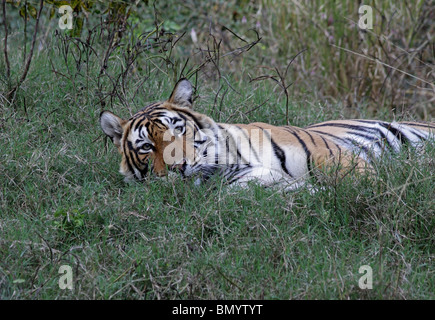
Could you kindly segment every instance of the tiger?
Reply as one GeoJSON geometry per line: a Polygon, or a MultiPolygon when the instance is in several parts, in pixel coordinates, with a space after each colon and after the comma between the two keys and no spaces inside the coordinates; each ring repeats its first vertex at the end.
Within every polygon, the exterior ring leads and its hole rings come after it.
{"type": "Polygon", "coordinates": [[[314,171],[338,166],[340,171],[353,170],[357,172],[366,172],[372,170],[373,159],[389,154],[398,153],[404,145],[419,147],[426,141],[434,139],[435,123],[403,122],[388,122],[376,120],[355,119],[351,120],[333,120],[310,125],[304,128],[289,125],[279,126],[258,122],[247,124],[236,124],[218,123],[208,116],[192,110],[194,89],[190,81],[184,78],[177,82],[168,100],[151,104],[140,110],[127,120],[121,118],[108,110],[100,113],[100,123],[102,130],[111,140],[121,155],[120,172],[127,182],[134,180],[144,181],[150,173],[158,177],[164,177],[171,173],[177,173],[185,178],[192,177],[197,185],[209,180],[213,176],[222,176],[226,184],[245,187],[253,181],[264,186],[278,186],[288,190],[293,190],[307,184],[314,171]]]}

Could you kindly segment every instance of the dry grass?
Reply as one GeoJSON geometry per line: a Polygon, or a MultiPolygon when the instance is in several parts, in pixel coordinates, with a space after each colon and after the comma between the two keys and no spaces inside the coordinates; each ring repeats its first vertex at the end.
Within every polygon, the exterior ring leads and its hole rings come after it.
{"type": "MultiPolygon", "coordinates": [[[[261,38],[260,44],[253,48],[251,54],[222,60],[220,66],[222,70],[230,70],[236,80],[247,81],[237,71],[246,70],[247,77],[252,79],[268,73],[263,67],[285,70],[295,54],[301,53],[289,68],[287,83],[294,83],[289,90],[293,100],[306,100],[307,95],[323,101],[328,100],[334,103],[342,103],[347,110],[347,116],[360,116],[360,104],[366,105],[375,117],[380,110],[386,110],[396,117],[410,116],[429,121],[435,114],[434,104],[435,100],[435,58],[434,41],[435,27],[432,22],[435,18],[435,5],[433,1],[370,1],[366,3],[373,8],[373,29],[362,30],[357,26],[359,3],[354,1],[264,1],[230,1],[201,4],[194,1],[188,1],[177,9],[188,13],[189,20],[176,15],[168,19],[178,21],[180,29],[195,32],[195,38],[186,34],[183,49],[199,56],[197,48],[202,52],[213,47],[210,43],[210,33],[219,38],[221,52],[229,52],[234,46],[234,29],[239,36],[239,43],[249,42],[256,38],[255,30],[261,38]],[[224,11],[231,15],[221,15],[224,11]]],[[[165,12],[169,6],[162,6],[161,11],[165,12]]]]}

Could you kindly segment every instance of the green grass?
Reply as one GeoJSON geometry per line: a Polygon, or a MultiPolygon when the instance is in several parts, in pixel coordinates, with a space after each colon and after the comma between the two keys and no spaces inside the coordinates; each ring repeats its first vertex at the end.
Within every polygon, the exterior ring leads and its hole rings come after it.
{"type": "MultiPolygon", "coordinates": [[[[192,182],[153,180],[145,184],[124,184],[118,170],[119,156],[109,142],[107,151],[98,122],[98,113],[89,106],[83,106],[81,110],[66,106],[56,98],[66,93],[52,74],[40,72],[44,91],[41,95],[36,84],[27,89],[35,95],[27,119],[22,110],[2,108],[1,153],[0,294],[2,299],[52,299],[57,298],[92,299],[174,299],[237,299],[241,298],[268,299],[339,299],[392,298],[433,299],[434,285],[434,234],[433,159],[435,150],[429,146],[425,156],[406,155],[379,165],[374,185],[367,179],[346,179],[313,195],[303,189],[290,194],[253,185],[249,190],[227,190],[219,179],[195,188],[192,182]],[[60,290],[58,268],[64,264],[72,266],[74,273],[74,291],[60,290]],[[371,291],[358,288],[359,268],[362,264],[373,267],[374,287],[371,291]]],[[[284,123],[282,104],[274,110],[265,106],[248,119],[284,123]]],[[[300,113],[299,125],[318,120],[315,105],[302,110],[292,106],[291,114],[300,113]]],[[[234,94],[226,100],[225,114],[230,114],[245,97],[234,94]]],[[[257,86],[255,95],[246,102],[247,106],[263,103],[260,99],[268,96],[267,90],[257,86]]],[[[160,92],[162,100],[171,91],[163,87],[160,92]]],[[[204,91],[202,101],[213,98],[204,91]]],[[[248,92],[251,85],[246,84],[240,91],[248,92]]],[[[35,63],[35,73],[43,66],[35,63]]]]}
{"type": "MultiPolygon", "coordinates": [[[[430,143],[420,155],[407,150],[393,159],[378,161],[374,178],[350,175],[341,180],[326,176],[326,186],[313,194],[304,189],[288,193],[255,185],[246,190],[226,189],[219,178],[197,187],[192,181],[151,179],[145,183],[125,184],[118,171],[120,158],[112,144],[104,138],[98,120],[101,109],[96,91],[100,61],[94,57],[78,71],[71,56],[66,67],[56,38],[51,38],[51,44],[35,55],[28,77],[18,92],[12,106],[0,95],[0,299],[434,299],[435,214],[435,146],[430,143]],[[373,268],[373,290],[363,290],[358,287],[359,269],[364,264],[373,268]],[[73,291],[59,289],[59,268],[63,265],[73,267],[73,291]]],[[[286,105],[282,91],[271,81],[249,82],[253,63],[261,64],[255,51],[249,61],[244,61],[237,73],[226,72],[225,76],[237,92],[230,89],[222,79],[219,83],[209,78],[205,71],[199,75],[196,109],[222,121],[245,123],[259,121],[280,125],[285,124],[286,105]],[[215,98],[221,84],[224,89],[215,98]]],[[[129,74],[125,104],[115,97],[106,107],[124,118],[152,101],[167,99],[174,85],[167,69],[144,65],[143,69],[129,74]],[[136,85],[146,71],[150,77],[135,95],[136,85]]],[[[356,113],[363,118],[373,118],[375,113],[365,104],[359,103],[351,110],[340,103],[329,103],[310,92],[302,99],[290,99],[289,118],[291,124],[301,126],[326,120],[343,118],[356,113]]],[[[21,59],[20,40],[11,43],[10,56],[13,77],[17,77],[21,59]]],[[[409,119],[416,115],[409,112],[396,116],[389,109],[379,108],[375,118],[390,120],[395,117],[409,119]]],[[[108,71],[116,75],[123,61],[114,57],[110,62],[108,71]]],[[[111,91],[111,80],[102,77],[103,89],[111,91]]],[[[6,84],[2,80],[0,91],[6,92],[6,84]]]]}

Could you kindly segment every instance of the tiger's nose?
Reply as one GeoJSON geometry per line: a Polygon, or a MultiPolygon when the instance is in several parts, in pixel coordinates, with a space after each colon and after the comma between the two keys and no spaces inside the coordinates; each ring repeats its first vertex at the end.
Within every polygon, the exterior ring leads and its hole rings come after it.
{"type": "Polygon", "coordinates": [[[170,168],[171,170],[176,171],[184,171],[186,165],[186,161],[185,159],[181,162],[183,163],[175,164],[171,165],[170,168]]]}
{"type": "Polygon", "coordinates": [[[163,177],[167,175],[167,171],[165,170],[160,170],[155,172],[156,176],[161,177],[163,177]]]}

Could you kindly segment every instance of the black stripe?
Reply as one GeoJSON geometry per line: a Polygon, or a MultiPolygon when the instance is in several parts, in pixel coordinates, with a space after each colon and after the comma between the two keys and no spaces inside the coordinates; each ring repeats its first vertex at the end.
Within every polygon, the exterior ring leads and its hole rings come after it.
{"type": "MultiPolygon", "coordinates": [[[[371,159],[369,160],[376,158],[372,155],[374,154],[365,146],[360,144],[356,141],[352,139],[349,138],[345,140],[349,141],[348,142],[361,150],[366,154],[368,159],[371,159]]],[[[360,156],[358,152],[356,155],[359,156],[360,156]]],[[[355,153],[354,151],[353,153],[355,153]]]]}
{"type": "MultiPolygon", "coordinates": [[[[324,137],[320,136],[320,137],[323,141],[326,147],[329,151],[330,156],[333,157],[334,155],[327,141],[324,137]]],[[[341,152],[340,146],[338,146],[338,145],[334,143],[338,148],[340,151],[341,152]]],[[[333,143],[332,141],[331,143],[333,143]]]]}
{"type": "MultiPolygon", "coordinates": [[[[352,132],[348,133],[350,134],[361,137],[369,141],[370,142],[375,143],[381,150],[382,148],[382,146],[380,142],[379,141],[379,137],[377,136],[370,136],[362,134],[358,132],[352,132]]],[[[356,140],[355,142],[357,142],[356,140]]],[[[359,143],[358,144],[359,146],[359,143]]]]}
{"type": "Polygon", "coordinates": [[[152,123],[151,121],[146,124],[148,125],[146,125],[149,132],[151,131],[148,129],[151,124],[159,124],[161,128],[166,128],[166,125],[158,118],[156,118],[152,120],[152,123]]]}
{"type": "Polygon", "coordinates": [[[408,145],[410,142],[408,138],[399,130],[391,126],[391,124],[387,123],[381,123],[381,127],[382,126],[388,130],[397,138],[398,138],[402,145],[408,145]]]}
{"type": "MultiPolygon", "coordinates": [[[[161,109],[164,111],[160,111],[154,110],[151,114],[150,112],[149,116],[155,118],[163,117],[167,117],[166,112],[167,110],[165,109],[161,109]]],[[[159,108],[158,110],[160,110],[159,108]]]]}
{"type": "Polygon", "coordinates": [[[288,171],[286,167],[286,159],[284,151],[276,144],[272,138],[271,136],[270,138],[271,143],[275,154],[278,158],[280,160],[281,166],[284,172],[292,177],[293,177],[288,171]]]}
{"type": "Polygon", "coordinates": [[[161,102],[157,102],[153,103],[143,108],[138,112],[140,112],[149,111],[147,110],[152,109],[162,104],[161,102]]]}
{"type": "Polygon", "coordinates": [[[186,110],[178,110],[179,113],[183,113],[187,115],[193,120],[200,130],[204,128],[203,127],[202,125],[194,115],[186,110]]]}
{"type": "Polygon", "coordinates": [[[230,148],[229,143],[230,139],[229,135],[226,135],[225,138],[225,147],[226,157],[225,164],[227,165],[231,164],[229,162],[230,155],[229,157],[230,148]]]}
{"type": "Polygon", "coordinates": [[[359,123],[375,124],[381,123],[380,121],[376,120],[366,120],[359,119],[355,120],[351,120],[349,121],[361,122],[359,123]]]}
{"type": "MultiPolygon", "coordinates": [[[[216,132],[214,132],[214,142],[213,147],[214,145],[215,159],[214,164],[219,164],[219,151],[218,149],[220,148],[219,143],[219,135],[221,130],[224,130],[221,126],[218,126],[219,130],[216,132]]],[[[208,150],[207,153],[208,155],[208,150]]]]}
{"type": "Polygon", "coordinates": [[[425,142],[426,138],[420,134],[422,133],[420,132],[416,129],[410,126],[409,125],[411,133],[417,136],[420,140],[424,140],[425,142]]]}
{"type": "Polygon", "coordinates": [[[230,172],[226,173],[229,175],[226,178],[231,180],[228,180],[227,183],[229,185],[237,181],[242,178],[243,178],[244,174],[245,174],[251,170],[251,166],[247,165],[249,166],[247,166],[240,168],[240,166],[235,167],[237,168],[232,167],[230,172]]]}
{"type": "Polygon", "coordinates": [[[372,132],[376,129],[374,128],[361,126],[348,124],[338,123],[328,123],[324,124],[320,124],[311,126],[308,128],[312,128],[327,127],[337,127],[355,130],[365,132],[367,133],[372,132]]]}
{"type": "MultiPolygon", "coordinates": [[[[129,141],[127,141],[127,143],[130,154],[133,154],[134,156],[134,160],[133,164],[138,162],[140,162],[138,158],[137,150],[135,150],[131,142],[129,141]]],[[[137,170],[137,166],[135,166],[136,168],[137,170]]]]}
{"type": "Polygon", "coordinates": [[[347,144],[347,141],[346,140],[342,138],[329,133],[324,132],[316,130],[311,130],[310,128],[310,131],[314,132],[319,134],[328,136],[341,141],[346,144],[347,144]]]}
{"type": "Polygon", "coordinates": [[[137,129],[137,124],[138,126],[141,122],[140,120],[139,122],[139,117],[134,119],[133,119],[132,123],[130,125],[131,129],[132,127],[135,132],[137,129]]]}
{"type": "Polygon", "coordinates": [[[316,146],[316,145],[315,141],[313,137],[308,131],[304,130],[302,130],[303,132],[307,134],[310,138],[314,146],[316,146]]]}
{"type": "Polygon", "coordinates": [[[285,130],[289,132],[294,135],[297,139],[299,143],[300,143],[306,154],[306,156],[307,168],[310,175],[313,175],[311,163],[312,159],[312,155],[305,142],[300,137],[297,133],[293,131],[293,132],[289,130],[290,129],[286,127],[285,130]]]}
{"type": "MultiPolygon", "coordinates": [[[[293,175],[289,173],[289,172],[286,166],[286,159],[284,151],[276,144],[272,138],[271,134],[270,137],[270,141],[275,154],[279,160],[281,165],[281,167],[285,173],[289,175],[291,177],[293,177],[293,175]]],[[[255,125],[253,125],[259,128],[264,132],[264,130],[262,127],[255,125]]]]}
{"type": "Polygon", "coordinates": [[[378,129],[377,129],[381,137],[381,140],[385,142],[386,146],[387,146],[391,153],[395,153],[394,148],[391,144],[387,137],[385,135],[382,130],[378,129]]]}
{"type": "Polygon", "coordinates": [[[144,169],[138,170],[141,172],[142,176],[142,177],[146,177],[148,173],[149,166],[148,163],[143,163],[144,165],[144,169]]]}
{"type": "MultiPolygon", "coordinates": [[[[231,135],[230,137],[229,133],[227,136],[227,141],[231,141],[230,140],[235,144],[237,157],[237,164],[240,164],[242,157],[240,153],[238,141],[237,136],[235,137],[231,135]]],[[[234,127],[240,130],[242,130],[241,128],[236,125],[231,126],[234,127]]],[[[227,145],[227,154],[229,154],[229,145],[227,145]]],[[[250,143],[250,141],[248,138],[248,142],[250,143]]],[[[250,146],[251,148],[251,143],[250,146]]],[[[228,133],[228,131],[226,132],[228,133]]]]}
{"type": "MultiPolygon", "coordinates": [[[[285,154],[283,150],[273,141],[272,136],[271,134],[269,138],[272,146],[273,151],[275,154],[275,155],[279,160],[280,161],[282,170],[286,173],[291,177],[293,178],[293,175],[288,171],[286,166],[285,163],[285,154]]],[[[263,128],[256,125],[252,125],[254,126],[261,129],[264,133],[264,129],[263,128]]]]}
{"type": "Polygon", "coordinates": [[[215,141],[215,145],[214,143],[215,149],[214,147],[215,151],[215,164],[219,164],[219,151],[218,149],[220,148],[219,143],[219,135],[220,134],[216,133],[214,135],[215,141]]]}
{"type": "Polygon", "coordinates": [[[134,175],[132,176],[135,176],[134,171],[132,167],[130,162],[130,158],[128,156],[126,145],[126,144],[125,142],[123,147],[124,151],[124,154],[126,158],[126,160],[128,167],[129,171],[134,175]]]}
{"type": "Polygon", "coordinates": [[[408,122],[400,122],[400,124],[404,124],[410,126],[415,126],[427,128],[435,129],[435,125],[422,123],[408,122]]]}
{"type": "MultiPolygon", "coordinates": [[[[364,151],[367,155],[367,157],[371,157],[371,153],[370,152],[365,146],[357,145],[355,140],[349,139],[344,139],[328,133],[319,131],[317,130],[310,130],[319,134],[329,136],[333,138],[342,142],[344,147],[349,144],[359,148],[364,151]]],[[[339,148],[340,152],[342,151],[341,148],[339,148]]],[[[353,150],[348,150],[350,151],[354,153],[353,150]]]]}
{"type": "Polygon", "coordinates": [[[248,140],[249,144],[249,149],[254,152],[255,158],[258,160],[256,161],[261,161],[259,155],[254,148],[252,148],[251,136],[250,132],[248,135],[247,132],[249,130],[245,130],[241,128],[236,125],[233,126],[235,127],[241,131],[245,138],[246,139],[248,140]]]}
{"type": "MultiPolygon", "coordinates": [[[[149,167],[148,163],[145,162],[139,159],[138,150],[134,149],[132,144],[131,142],[127,140],[127,144],[130,157],[126,160],[132,159],[135,160],[131,164],[128,160],[127,162],[129,169],[133,174],[136,177],[133,167],[137,169],[141,174],[141,178],[143,178],[147,175],[149,167]],[[141,169],[134,163],[139,163],[143,165],[144,167],[145,168],[141,169]]],[[[148,158],[146,158],[146,161],[148,162],[148,158]]],[[[124,152],[126,152],[125,148],[124,147],[124,152]]],[[[154,145],[152,148],[155,149],[154,145]]]]}

